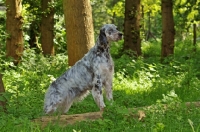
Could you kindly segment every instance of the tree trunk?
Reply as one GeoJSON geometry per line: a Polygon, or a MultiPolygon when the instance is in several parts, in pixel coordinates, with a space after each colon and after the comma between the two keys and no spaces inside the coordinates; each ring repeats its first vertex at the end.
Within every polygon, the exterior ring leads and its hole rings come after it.
{"type": "Polygon", "coordinates": [[[126,0],[125,3],[125,9],[124,32],[124,50],[129,50],[129,49],[135,52],[136,56],[140,56],[142,54],[141,49],[140,29],[140,0],[126,0]]]}
{"type": "Polygon", "coordinates": [[[142,22],[141,26],[142,32],[146,33],[145,32],[145,20],[144,16],[145,18],[144,11],[144,5],[141,5],[141,18],[142,22]]]}
{"type": "Polygon", "coordinates": [[[148,22],[147,20],[148,25],[148,29],[146,35],[146,40],[148,41],[150,39],[151,29],[151,11],[150,11],[146,14],[148,14],[148,22]]]}
{"type": "Polygon", "coordinates": [[[23,19],[21,15],[22,9],[22,0],[6,0],[7,11],[6,12],[6,29],[8,36],[6,40],[6,53],[7,57],[12,57],[14,59],[14,63],[17,64],[19,62],[23,52],[23,33],[22,29],[23,19]]]}
{"type": "MultiPolygon", "coordinates": [[[[116,13],[114,11],[111,19],[111,23],[115,24],[114,23],[116,24],[115,20],[116,22],[116,13]]],[[[112,9],[118,1],[116,0],[112,0],[111,5],[112,9]]]]}
{"type": "Polygon", "coordinates": [[[54,27],[54,10],[51,6],[50,8],[50,2],[51,4],[52,0],[42,0],[41,4],[42,10],[43,14],[42,12],[41,28],[41,41],[43,53],[45,55],[54,55],[54,45],[53,41],[54,35],[53,31],[54,27]]]}
{"type": "MultiPolygon", "coordinates": [[[[2,78],[2,74],[0,74],[0,98],[4,92],[5,94],[5,90],[2,78]]],[[[0,100],[0,107],[2,107],[4,112],[6,111],[6,98],[5,100],[1,101],[3,100],[0,100]]],[[[3,97],[2,99],[4,99],[3,97]]]]}
{"type": "Polygon", "coordinates": [[[94,44],[94,34],[92,16],[92,11],[90,3],[90,0],[63,0],[63,5],[65,17],[66,30],[67,44],[68,58],[68,62],[70,66],[74,65],[77,61],[83,57],[94,44]]]}
{"type": "Polygon", "coordinates": [[[172,0],[162,0],[162,6],[161,4],[162,12],[162,41],[161,58],[163,58],[173,54],[174,52],[174,41],[175,31],[174,27],[173,12],[173,5],[172,0]]]}
{"type": "Polygon", "coordinates": [[[38,26],[36,21],[33,21],[30,25],[30,30],[29,28],[30,32],[30,38],[28,42],[29,42],[30,48],[38,48],[38,26]]]}

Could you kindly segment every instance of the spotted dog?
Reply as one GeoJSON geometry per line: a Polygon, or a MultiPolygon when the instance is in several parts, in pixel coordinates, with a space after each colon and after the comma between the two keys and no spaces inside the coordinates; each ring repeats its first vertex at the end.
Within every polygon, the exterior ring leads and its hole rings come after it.
{"type": "Polygon", "coordinates": [[[73,66],[69,69],[62,75],[54,81],[52,83],[49,87],[45,95],[44,104],[44,111],[47,115],[58,111],[62,113],[66,113],[69,109],[75,100],[84,98],[88,93],[91,90],[92,95],[98,107],[103,110],[105,106],[103,99],[102,91],[102,87],[106,88],[105,89],[106,96],[108,100],[113,100],[112,89],[112,84],[114,69],[114,64],[110,54],[110,42],[117,41],[122,39],[122,33],[118,31],[116,26],[113,24],[106,24],[100,29],[100,33],[97,39],[97,41],[93,48],[91,48],[87,54],[73,66]]]}

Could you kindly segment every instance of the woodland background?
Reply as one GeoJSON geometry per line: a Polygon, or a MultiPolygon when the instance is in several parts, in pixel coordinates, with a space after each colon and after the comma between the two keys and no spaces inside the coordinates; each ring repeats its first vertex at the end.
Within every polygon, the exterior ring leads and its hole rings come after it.
{"type": "MultiPolygon", "coordinates": [[[[200,46],[199,30],[200,18],[200,0],[62,0],[55,1],[51,0],[0,0],[0,49],[0,130],[3,131],[150,131],[154,132],[169,131],[181,131],[186,132],[191,131],[195,132],[200,130],[200,110],[195,106],[188,107],[184,105],[187,102],[198,102],[200,99],[200,46]],[[31,121],[44,115],[42,110],[44,95],[46,90],[53,79],[58,77],[84,55],[94,44],[97,36],[102,25],[107,23],[114,23],[124,35],[124,40],[117,43],[113,43],[111,47],[111,53],[115,63],[114,88],[114,101],[112,106],[106,101],[106,110],[104,111],[103,118],[95,121],[87,121],[61,127],[57,124],[50,124],[43,129],[38,124],[31,121]],[[135,119],[134,110],[130,112],[129,108],[144,108],[151,105],[152,107],[145,111],[145,117],[135,119]]],[[[72,114],[99,111],[93,100],[90,94],[85,100],[75,103],[67,114],[72,114]]]]}

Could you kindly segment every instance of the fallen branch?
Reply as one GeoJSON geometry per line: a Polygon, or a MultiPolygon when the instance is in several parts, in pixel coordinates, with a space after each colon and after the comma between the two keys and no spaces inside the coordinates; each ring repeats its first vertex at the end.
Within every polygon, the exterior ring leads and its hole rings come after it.
{"type": "Polygon", "coordinates": [[[91,113],[77,114],[71,115],[67,115],[51,116],[44,116],[40,118],[36,119],[35,119],[32,121],[40,125],[41,125],[42,129],[43,128],[49,124],[49,123],[56,124],[56,123],[60,125],[58,126],[65,126],[69,124],[73,124],[77,122],[89,120],[91,121],[99,119],[103,118],[102,117],[103,112],[89,112],[91,113]]]}
{"type": "Polygon", "coordinates": [[[196,107],[200,107],[200,102],[187,102],[184,104],[188,107],[192,107],[192,106],[196,107]]]}
{"type": "MultiPolygon", "coordinates": [[[[91,113],[76,114],[72,115],[68,115],[50,116],[44,116],[37,119],[34,119],[33,122],[35,122],[37,124],[41,125],[42,129],[43,128],[49,124],[49,123],[54,124],[58,124],[60,126],[66,126],[70,124],[73,124],[77,122],[86,121],[88,120],[93,121],[98,119],[102,119],[103,117],[103,112],[89,112],[91,113]]],[[[138,111],[135,113],[129,113],[135,118],[139,120],[141,120],[145,118],[146,117],[145,112],[146,111],[153,108],[155,106],[153,105],[151,106],[149,106],[137,108],[131,108],[130,110],[138,111]]],[[[200,102],[187,102],[186,101],[185,106],[189,108],[192,107],[200,107],[200,102]]],[[[167,110],[167,105],[163,105],[164,106],[167,110]]]]}

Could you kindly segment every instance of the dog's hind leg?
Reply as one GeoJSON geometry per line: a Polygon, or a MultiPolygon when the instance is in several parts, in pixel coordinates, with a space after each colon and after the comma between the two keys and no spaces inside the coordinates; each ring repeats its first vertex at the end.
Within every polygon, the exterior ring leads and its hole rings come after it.
{"type": "Polygon", "coordinates": [[[64,107],[63,113],[67,113],[73,103],[73,99],[67,99],[64,104],[63,109],[64,107]]]}
{"type": "Polygon", "coordinates": [[[51,114],[55,112],[55,110],[56,112],[59,106],[59,103],[49,102],[45,102],[44,109],[45,114],[51,114]]]}
{"type": "Polygon", "coordinates": [[[51,114],[57,111],[62,112],[63,112],[63,104],[65,100],[64,99],[63,94],[62,96],[63,91],[61,91],[57,85],[56,86],[55,82],[53,82],[47,91],[45,95],[44,104],[44,112],[47,114],[51,114]]]}
{"type": "Polygon", "coordinates": [[[97,105],[100,109],[101,110],[103,110],[105,106],[103,99],[103,96],[101,91],[95,88],[92,89],[92,94],[95,101],[97,105]]]}
{"type": "Polygon", "coordinates": [[[113,100],[112,89],[112,82],[106,82],[105,85],[106,98],[110,101],[113,100]]]}
{"type": "Polygon", "coordinates": [[[68,98],[66,97],[62,102],[61,99],[58,101],[57,102],[55,98],[51,100],[54,100],[50,102],[52,103],[49,103],[45,104],[44,109],[45,113],[47,114],[51,114],[57,111],[58,112],[62,114],[67,113],[73,103],[73,98],[68,97],[68,98]]]}

